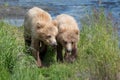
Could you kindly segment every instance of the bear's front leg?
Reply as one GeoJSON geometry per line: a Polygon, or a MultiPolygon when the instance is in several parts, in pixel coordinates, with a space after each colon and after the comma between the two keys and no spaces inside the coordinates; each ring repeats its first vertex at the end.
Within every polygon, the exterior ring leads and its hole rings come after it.
{"type": "Polygon", "coordinates": [[[63,62],[63,60],[62,49],[63,49],[62,45],[58,43],[57,48],[57,61],[59,61],[63,62]]]}
{"type": "Polygon", "coordinates": [[[36,64],[37,62],[38,67],[42,67],[42,65],[41,60],[39,55],[40,53],[39,54],[39,49],[40,45],[38,44],[40,44],[39,40],[32,38],[32,42],[31,45],[32,49],[32,53],[35,59],[36,59],[36,64]]]}
{"type": "Polygon", "coordinates": [[[45,56],[47,52],[47,45],[45,45],[41,40],[41,45],[39,50],[40,54],[40,57],[43,62],[45,56]]]}
{"type": "Polygon", "coordinates": [[[72,49],[72,53],[70,57],[70,61],[72,62],[75,61],[75,60],[77,57],[78,52],[77,45],[78,44],[74,44],[72,49]]]}
{"type": "Polygon", "coordinates": [[[64,58],[66,62],[70,62],[69,58],[70,56],[70,51],[69,54],[66,50],[65,53],[64,58]]]}

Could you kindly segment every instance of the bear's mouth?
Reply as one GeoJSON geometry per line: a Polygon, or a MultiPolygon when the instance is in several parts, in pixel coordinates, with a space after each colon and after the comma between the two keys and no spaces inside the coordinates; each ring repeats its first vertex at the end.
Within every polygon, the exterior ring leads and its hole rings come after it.
{"type": "Polygon", "coordinates": [[[66,49],[67,53],[71,53],[71,50],[67,50],[66,49]]]}
{"type": "Polygon", "coordinates": [[[70,54],[72,53],[72,50],[66,50],[67,53],[70,54]]]}
{"type": "Polygon", "coordinates": [[[57,45],[56,41],[55,43],[54,41],[51,45],[51,46],[56,47],[57,45]]]}

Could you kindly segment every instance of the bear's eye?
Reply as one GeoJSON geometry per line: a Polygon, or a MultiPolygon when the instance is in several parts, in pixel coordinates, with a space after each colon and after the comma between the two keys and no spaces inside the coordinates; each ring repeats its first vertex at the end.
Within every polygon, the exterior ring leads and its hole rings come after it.
{"type": "Polygon", "coordinates": [[[67,44],[67,41],[64,41],[65,44],[67,44]]]}
{"type": "Polygon", "coordinates": [[[37,29],[40,29],[40,26],[37,26],[37,29]]]}
{"type": "Polygon", "coordinates": [[[74,42],[70,42],[73,44],[74,44],[74,42]]]}
{"type": "Polygon", "coordinates": [[[48,35],[47,38],[51,38],[51,35],[48,35]]]}

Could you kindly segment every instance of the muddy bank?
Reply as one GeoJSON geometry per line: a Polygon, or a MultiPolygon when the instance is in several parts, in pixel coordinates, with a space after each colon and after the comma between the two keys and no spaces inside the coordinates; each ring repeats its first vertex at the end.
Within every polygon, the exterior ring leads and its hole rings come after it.
{"type": "MultiPolygon", "coordinates": [[[[15,26],[19,26],[18,27],[23,25],[24,20],[24,16],[27,11],[31,8],[35,6],[10,6],[0,5],[0,19],[4,21],[5,22],[6,22],[15,26]]],[[[59,14],[66,10],[67,8],[68,10],[67,6],[36,6],[39,7],[50,13],[52,17],[54,17],[59,14]]]]}
{"type": "MultiPolygon", "coordinates": [[[[4,18],[19,18],[20,19],[20,18],[23,19],[26,12],[27,12],[28,9],[32,8],[33,6],[32,7],[21,7],[21,6],[4,6],[4,5],[0,5],[0,19],[4,19],[4,18]]],[[[45,10],[45,11],[47,11],[52,14],[51,15],[56,15],[59,14],[59,12],[56,12],[57,9],[59,8],[56,8],[53,6],[53,7],[47,7],[47,6],[37,6],[45,10]],[[53,13],[54,10],[54,13],[53,13]],[[54,8],[53,7],[54,7],[54,8]]],[[[65,9],[63,5],[60,9],[62,10],[62,9],[65,9]]]]}
{"type": "Polygon", "coordinates": [[[14,6],[6,6],[8,7],[4,6],[0,6],[0,19],[9,18],[7,17],[11,18],[18,17],[19,18],[23,18],[24,15],[26,11],[26,9],[22,7],[14,6]]]}

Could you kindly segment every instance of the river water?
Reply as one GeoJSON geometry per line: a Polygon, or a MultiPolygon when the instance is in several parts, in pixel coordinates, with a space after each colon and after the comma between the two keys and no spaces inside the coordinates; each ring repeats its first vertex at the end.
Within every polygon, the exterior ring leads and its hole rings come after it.
{"type": "Polygon", "coordinates": [[[99,9],[99,8],[103,7],[105,11],[105,14],[109,13],[113,13],[112,14],[115,20],[114,21],[119,24],[118,25],[120,28],[120,0],[0,0],[0,5],[7,6],[12,6],[12,8],[4,8],[3,6],[1,10],[0,8],[0,13],[2,13],[1,16],[5,14],[6,15],[1,18],[5,20],[4,21],[16,26],[19,26],[23,25],[24,17],[25,12],[30,8],[34,6],[37,6],[42,8],[47,11],[51,14],[54,19],[55,17],[55,16],[60,14],[63,13],[70,14],[68,15],[74,16],[77,21],[79,25],[79,27],[81,26],[80,23],[80,19],[83,18],[84,18],[84,16],[90,13],[93,8],[99,9]]]}

